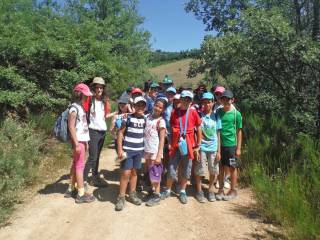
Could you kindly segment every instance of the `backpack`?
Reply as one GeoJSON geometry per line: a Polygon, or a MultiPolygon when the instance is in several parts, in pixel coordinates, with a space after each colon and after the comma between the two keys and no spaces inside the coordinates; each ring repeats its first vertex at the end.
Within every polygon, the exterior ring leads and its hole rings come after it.
{"type": "Polygon", "coordinates": [[[71,107],[75,107],[77,112],[77,120],[79,120],[79,118],[78,116],[79,110],[77,106],[73,104],[71,104],[68,108],[59,115],[55,123],[53,130],[54,137],[63,142],[66,142],[70,140],[70,135],[68,127],[68,119],[69,111],[71,107]]]}

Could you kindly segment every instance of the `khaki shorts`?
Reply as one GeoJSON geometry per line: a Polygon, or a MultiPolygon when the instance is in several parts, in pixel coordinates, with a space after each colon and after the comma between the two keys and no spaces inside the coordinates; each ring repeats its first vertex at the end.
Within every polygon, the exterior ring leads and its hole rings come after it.
{"type": "Polygon", "coordinates": [[[195,167],[194,166],[194,171],[195,175],[200,176],[205,176],[205,173],[206,165],[208,165],[208,170],[211,176],[212,175],[219,174],[219,162],[217,162],[215,161],[217,152],[207,152],[201,151],[200,160],[200,162],[196,161],[194,161],[195,167]]]}

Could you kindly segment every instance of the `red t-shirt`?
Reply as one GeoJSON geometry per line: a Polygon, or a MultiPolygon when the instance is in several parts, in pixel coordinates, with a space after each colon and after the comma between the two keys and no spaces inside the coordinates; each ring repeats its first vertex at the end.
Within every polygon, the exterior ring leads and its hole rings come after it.
{"type": "MultiPolygon", "coordinates": [[[[110,113],[111,110],[110,101],[109,99],[106,99],[104,107],[105,115],[110,113]]],[[[86,101],[86,103],[85,101],[82,105],[85,111],[88,112],[89,110],[90,104],[92,97],[88,97],[86,101]]]]}
{"type": "MultiPolygon", "coordinates": [[[[193,146],[195,146],[195,128],[200,126],[201,124],[201,119],[197,111],[194,107],[190,107],[188,119],[188,124],[186,134],[186,140],[188,148],[188,155],[189,159],[194,159],[193,150],[193,146]]],[[[171,114],[170,123],[171,129],[172,127],[171,144],[171,148],[169,154],[171,156],[173,156],[175,152],[178,148],[178,144],[180,137],[180,126],[179,117],[178,113],[179,109],[174,109],[171,114]]],[[[186,115],[187,110],[180,110],[180,114],[182,119],[182,126],[184,129],[185,125],[186,115]]]]}

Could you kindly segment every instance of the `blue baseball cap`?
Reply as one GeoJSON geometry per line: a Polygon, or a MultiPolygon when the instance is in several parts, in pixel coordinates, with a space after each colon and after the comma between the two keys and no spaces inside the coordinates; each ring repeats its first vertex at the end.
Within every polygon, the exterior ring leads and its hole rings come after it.
{"type": "Polygon", "coordinates": [[[187,97],[191,98],[192,101],[193,98],[193,93],[192,92],[187,90],[183,90],[181,93],[181,98],[187,97]]]}
{"type": "Polygon", "coordinates": [[[212,100],[214,99],[214,95],[210,92],[205,92],[202,96],[201,100],[205,99],[212,100]]]}
{"type": "Polygon", "coordinates": [[[169,92],[174,92],[172,93],[176,94],[176,89],[174,87],[170,87],[166,90],[167,94],[169,92]]]}

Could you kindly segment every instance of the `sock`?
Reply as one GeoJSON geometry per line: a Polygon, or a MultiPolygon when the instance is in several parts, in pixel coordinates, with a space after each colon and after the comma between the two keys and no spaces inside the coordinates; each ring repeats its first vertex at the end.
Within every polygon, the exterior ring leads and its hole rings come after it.
{"type": "Polygon", "coordinates": [[[83,188],[79,188],[78,190],[78,194],[81,198],[84,194],[84,188],[82,187],[83,188]]]}
{"type": "Polygon", "coordinates": [[[181,189],[180,192],[180,193],[184,193],[185,194],[186,193],[185,189],[181,189]]]}
{"type": "Polygon", "coordinates": [[[74,185],[70,184],[68,186],[68,191],[70,191],[70,192],[75,190],[76,189],[74,185]]]}

